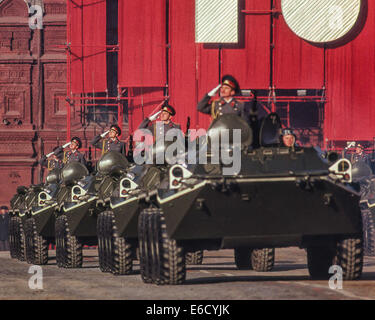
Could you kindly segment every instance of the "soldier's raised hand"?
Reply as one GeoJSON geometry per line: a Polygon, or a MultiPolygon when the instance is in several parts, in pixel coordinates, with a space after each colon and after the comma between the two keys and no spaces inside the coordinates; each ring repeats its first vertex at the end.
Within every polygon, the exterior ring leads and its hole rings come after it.
{"type": "Polygon", "coordinates": [[[217,92],[221,86],[221,84],[218,85],[218,86],[211,90],[208,94],[208,96],[212,97],[216,95],[217,92]]]}
{"type": "Polygon", "coordinates": [[[64,148],[68,147],[71,143],[72,142],[70,142],[69,142],[65,144],[61,147],[64,148]]]}
{"type": "Polygon", "coordinates": [[[150,116],[149,115],[149,120],[151,121],[155,121],[153,120],[157,119],[158,115],[163,111],[161,110],[159,111],[154,114],[150,116]]]}
{"type": "Polygon", "coordinates": [[[107,131],[103,133],[99,136],[101,136],[101,138],[103,138],[108,134],[110,130],[107,130],[107,131]]]}

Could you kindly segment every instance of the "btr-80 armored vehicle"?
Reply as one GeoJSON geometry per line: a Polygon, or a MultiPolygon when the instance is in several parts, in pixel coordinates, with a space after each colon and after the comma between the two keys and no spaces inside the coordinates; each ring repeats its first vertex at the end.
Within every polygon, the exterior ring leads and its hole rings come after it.
{"type": "Polygon", "coordinates": [[[241,144],[228,144],[220,149],[234,155],[239,149],[240,170],[229,175],[223,170],[230,165],[221,157],[219,163],[209,162],[215,154],[207,152],[208,164],[178,165],[171,166],[166,181],[168,188],[158,188],[154,201],[157,205],[143,210],[139,216],[140,267],[143,281],[161,284],[181,284],[186,279],[185,251],[234,249],[237,263],[242,267],[246,264],[267,264],[270,248],[296,246],[307,249],[308,268],[312,278],[326,278],[331,265],[338,264],[343,269],[343,279],[358,279],[362,273],[363,258],[361,213],[359,207],[359,194],[351,186],[351,163],[344,158],[332,163],[333,156],[323,160],[314,148],[279,147],[280,119],[273,113],[264,121],[260,131],[260,148],[250,148],[252,133],[246,122],[234,115],[224,115],[213,121],[208,132],[208,143],[226,129],[241,129],[241,144]],[[256,249],[261,249],[260,254],[250,255],[256,249]]]}
{"type": "Polygon", "coordinates": [[[61,170],[56,168],[49,172],[44,183],[38,191],[35,203],[27,212],[27,218],[25,222],[26,254],[27,262],[33,264],[42,265],[48,263],[48,248],[50,244],[55,244],[55,213],[57,205],[57,196],[60,189],[60,178],[61,170]]]}
{"type": "MultiPolygon", "coordinates": [[[[164,165],[144,165],[142,166],[134,164],[121,176],[109,200],[106,204],[107,210],[101,213],[98,218],[98,231],[99,253],[100,266],[101,270],[105,272],[109,271],[117,275],[129,274],[132,270],[133,260],[137,259],[138,239],[138,217],[140,212],[149,205],[144,199],[150,199],[151,196],[150,191],[155,193],[155,189],[159,187],[160,183],[164,180],[168,173],[168,166],[164,165]]],[[[201,264],[203,259],[203,251],[186,252],[186,262],[189,264],[201,264]]],[[[154,149],[154,159],[159,152],[164,154],[165,150],[164,147],[158,149],[154,149]]]]}
{"type": "Polygon", "coordinates": [[[117,152],[112,151],[107,153],[98,161],[96,174],[92,175],[88,175],[88,171],[79,162],[73,162],[64,167],[62,174],[65,185],[69,187],[64,197],[58,198],[59,208],[58,216],[55,229],[56,233],[56,258],[58,266],[69,268],[77,268],[82,266],[82,245],[98,245],[97,228],[97,217],[99,213],[103,211],[118,183],[119,177],[122,176],[128,166],[128,162],[124,156],[117,152]]]}

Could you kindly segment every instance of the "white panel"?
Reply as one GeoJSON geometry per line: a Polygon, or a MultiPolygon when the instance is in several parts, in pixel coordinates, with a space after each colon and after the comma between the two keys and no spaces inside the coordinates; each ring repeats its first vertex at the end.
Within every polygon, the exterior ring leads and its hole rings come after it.
{"type": "Polygon", "coordinates": [[[353,28],[359,16],[361,5],[361,0],[282,0],[281,4],[283,16],[290,29],[300,37],[308,41],[319,43],[331,42],[340,39],[353,28]]]}
{"type": "Polygon", "coordinates": [[[238,43],[238,0],[195,0],[195,41],[198,43],[238,43]]]}

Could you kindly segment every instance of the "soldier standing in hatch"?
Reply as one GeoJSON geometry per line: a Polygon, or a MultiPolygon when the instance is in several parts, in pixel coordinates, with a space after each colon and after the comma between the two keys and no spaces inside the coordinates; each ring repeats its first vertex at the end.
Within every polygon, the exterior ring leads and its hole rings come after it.
{"type": "Polygon", "coordinates": [[[210,114],[213,120],[220,116],[224,114],[235,114],[243,118],[247,122],[249,121],[249,117],[248,113],[245,109],[245,104],[241,102],[234,98],[235,95],[240,93],[239,85],[235,78],[230,75],[226,75],[222,77],[222,83],[220,84],[205,95],[202,100],[198,103],[197,107],[198,111],[206,114],[210,114]],[[220,98],[216,99],[212,98],[216,95],[218,89],[220,98]]]}
{"type": "Polygon", "coordinates": [[[152,133],[155,138],[158,133],[157,131],[156,133],[157,128],[162,132],[163,128],[164,130],[164,135],[171,129],[177,129],[181,130],[181,125],[177,124],[172,121],[172,117],[176,114],[175,110],[171,105],[165,104],[159,111],[149,117],[144,119],[139,126],[138,129],[149,129],[152,133]],[[157,119],[160,114],[160,120],[163,124],[161,126],[157,126],[155,120],[157,119]]]}
{"type": "Polygon", "coordinates": [[[64,159],[64,163],[69,163],[75,161],[79,162],[84,165],[86,166],[86,162],[84,154],[80,153],[79,150],[82,146],[82,143],[79,137],[73,137],[70,142],[61,147],[58,147],[55,152],[55,154],[62,153],[64,148],[68,146],[69,144],[69,149],[66,153],[65,151],[64,159]]]}
{"type": "Polygon", "coordinates": [[[281,141],[281,146],[292,148],[299,146],[296,143],[296,137],[292,129],[288,128],[284,128],[283,130],[282,128],[281,141]]]}
{"type": "Polygon", "coordinates": [[[44,167],[47,167],[49,171],[55,169],[55,168],[60,169],[64,166],[63,160],[63,156],[64,156],[62,151],[58,152],[59,147],[55,147],[51,153],[47,155],[42,156],[39,162],[40,165],[44,167]]]}
{"type": "Polygon", "coordinates": [[[109,151],[116,151],[124,155],[125,157],[126,153],[126,150],[125,143],[120,141],[119,137],[121,134],[121,130],[119,126],[115,124],[113,124],[108,131],[104,132],[104,133],[93,138],[90,144],[95,147],[102,150],[102,155],[109,151]],[[108,134],[108,138],[104,139],[107,134],[108,134]],[[99,141],[102,140],[102,142],[99,141]]]}
{"type": "Polygon", "coordinates": [[[356,146],[355,153],[352,154],[350,160],[352,164],[361,161],[370,166],[370,161],[368,156],[364,151],[364,147],[360,144],[358,143],[356,146]]]}

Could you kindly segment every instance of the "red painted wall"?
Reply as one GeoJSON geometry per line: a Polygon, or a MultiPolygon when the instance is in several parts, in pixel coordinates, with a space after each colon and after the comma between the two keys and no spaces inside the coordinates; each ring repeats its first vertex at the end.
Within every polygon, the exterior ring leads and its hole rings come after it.
{"type": "MultiPolygon", "coordinates": [[[[375,112],[371,110],[375,102],[375,2],[368,1],[368,15],[363,29],[355,39],[339,47],[326,49],[326,65],[324,66],[324,49],[313,45],[299,38],[289,29],[281,14],[274,21],[273,60],[270,55],[271,35],[271,20],[269,14],[252,14],[240,13],[240,44],[231,46],[222,46],[221,51],[221,62],[219,46],[196,44],[194,38],[195,1],[169,1],[169,9],[164,0],[140,1],[120,0],[119,19],[120,23],[119,38],[120,51],[119,56],[119,82],[121,87],[133,88],[138,100],[129,104],[130,130],[134,130],[143,117],[148,115],[163,98],[163,88],[167,83],[170,102],[177,110],[175,121],[185,126],[187,116],[191,116],[191,128],[207,127],[210,120],[208,116],[200,114],[196,111],[196,104],[207,91],[216,86],[219,80],[219,74],[233,74],[239,81],[242,89],[268,89],[272,83],[276,89],[322,89],[326,79],[327,101],[325,109],[324,137],[329,140],[371,140],[375,134],[371,125],[375,119],[375,112]],[[169,26],[165,24],[169,15],[169,26]]],[[[241,10],[270,10],[270,0],[240,0],[241,10]]],[[[276,10],[281,8],[281,0],[275,0],[276,10]]]]}

